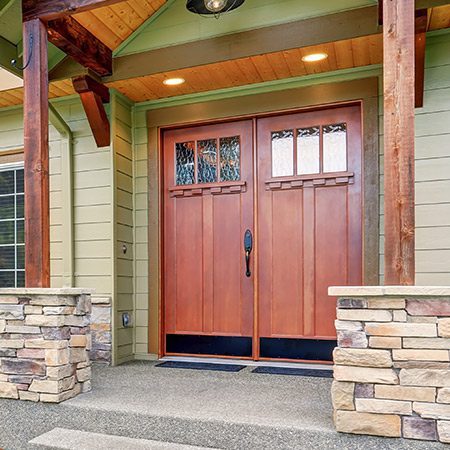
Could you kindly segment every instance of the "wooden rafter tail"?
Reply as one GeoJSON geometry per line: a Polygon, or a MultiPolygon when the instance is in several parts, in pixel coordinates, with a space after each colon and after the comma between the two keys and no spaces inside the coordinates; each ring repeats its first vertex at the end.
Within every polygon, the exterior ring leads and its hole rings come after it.
{"type": "Polygon", "coordinates": [[[424,90],[425,68],[426,35],[426,33],[428,26],[428,9],[416,10],[415,25],[415,108],[423,107],[424,99],[424,90]]]}
{"type": "Polygon", "coordinates": [[[62,50],[68,55],[83,66],[91,70],[100,76],[108,76],[112,74],[112,51],[102,42],[73,18],[69,16],[65,16],[57,19],[51,20],[47,22],[49,41],[62,50]]]}
{"type": "Polygon", "coordinates": [[[69,15],[102,7],[111,5],[122,1],[124,0],[67,0],[63,1],[59,0],[22,0],[22,14],[24,22],[38,18],[45,21],[57,18],[65,15],[69,15]]]}
{"type": "Polygon", "coordinates": [[[89,76],[83,76],[72,79],[74,89],[79,95],[95,140],[98,147],[105,147],[110,145],[110,123],[103,103],[108,103],[110,99],[108,88],[95,80],[89,76]]]}

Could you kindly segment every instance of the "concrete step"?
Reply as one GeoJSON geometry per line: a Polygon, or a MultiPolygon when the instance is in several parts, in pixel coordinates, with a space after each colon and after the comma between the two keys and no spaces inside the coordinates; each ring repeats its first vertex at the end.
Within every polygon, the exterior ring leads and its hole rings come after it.
{"type": "Polygon", "coordinates": [[[30,444],[38,450],[50,449],[59,450],[124,450],[128,449],[139,450],[206,450],[205,447],[200,447],[178,444],[162,442],[111,435],[59,428],[56,428],[51,431],[37,437],[30,441],[30,444]]]}

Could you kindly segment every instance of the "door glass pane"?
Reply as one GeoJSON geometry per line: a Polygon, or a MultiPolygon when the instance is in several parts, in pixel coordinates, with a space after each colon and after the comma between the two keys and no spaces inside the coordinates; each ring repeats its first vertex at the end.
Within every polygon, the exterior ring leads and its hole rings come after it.
{"type": "Polygon", "coordinates": [[[220,181],[240,181],[240,136],[235,136],[233,137],[220,138],[220,162],[221,168],[220,181]]]}
{"type": "Polygon", "coordinates": [[[17,249],[17,268],[20,269],[24,269],[25,267],[25,249],[24,245],[20,245],[16,247],[17,249]]]}
{"type": "Polygon", "coordinates": [[[24,170],[22,169],[20,169],[16,171],[16,192],[19,193],[23,193],[24,191],[24,170]]]}
{"type": "Polygon", "coordinates": [[[3,269],[15,269],[15,246],[0,246],[0,268],[3,269]]]}
{"type": "Polygon", "coordinates": [[[15,271],[11,270],[13,271],[0,271],[0,288],[15,287],[15,271]]]}
{"type": "Polygon", "coordinates": [[[14,238],[15,237],[14,232],[14,228],[15,222],[13,221],[6,221],[4,222],[0,222],[0,244],[13,244],[15,243],[14,238]]]}
{"type": "Polygon", "coordinates": [[[25,272],[23,271],[18,271],[17,274],[17,283],[16,287],[24,287],[25,285],[25,272]]]}
{"type": "Polygon", "coordinates": [[[338,172],[347,170],[347,127],[345,123],[340,123],[342,124],[328,125],[323,127],[323,172],[338,172]]]}
{"type": "Polygon", "coordinates": [[[15,186],[14,171],[12,170],[10,171],[4,171],[0,172],[0,195],[9,194],[13,194],[15,191],[15,186]]]}
{"type": "Polygon", "coordinates": [[[17,215],[15,216],[18,218],[23,218],[24,216],[24,195],[17,195],[16,200],[17,215]]]}
{"type": "Polygon", "coordinates": [[[15,223],[17,223],[17,243],[24,243],[24,220],[19,220],[15,223]]]}
{"type": "Polygon", "coordinates": [[[309,128],[298,129],[297,133],[297,174],[301,175],[304,174],[314,174],[320,172],[320,127],[311,127],[309,128]]]}
{"type": "Polygon", "coordinates": [[[0,197],[0,220],[5,219],[14,219],[15,215],[14,214],[14,196],[13,195],[9,196],[0,197]]]}
{"type": "Polygon", "coordinates": [[[217,181],[217,141],[214,139],[210,139],[208,140],[198,141],[197,145],[198,163],[198,183],[211,183],[217,181]]]}
{"type": "Polygon", "coordinates": [[[294,143],[293,130],[286,130],[278,132],[272,132],[272,177],[291,176],[294,174],[294,143]]]}
{"type": "Polygon", "coordinates": [[[194,154],[195,142],[187,142],[183,143],[176,143],[176,185],[186,185],[195,183],[194,166],[194,154]]]}

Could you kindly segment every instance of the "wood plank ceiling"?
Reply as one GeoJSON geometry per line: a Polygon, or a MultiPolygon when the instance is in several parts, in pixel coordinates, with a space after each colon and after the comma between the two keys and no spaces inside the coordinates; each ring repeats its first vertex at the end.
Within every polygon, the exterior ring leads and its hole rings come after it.
{"type": "MultiPolygon", "coordinates": [[[[244,58],[213,64],[110,83],[108,86],[116,89],[134,101],[138,102],[245,85],[343,69],[382,63],[382,34],[308,47],[244,58]],[[308,53],[324,52],[329,55],[328,59],[314,63],[304,63],[301,58],[308,53]],[[178,86],[165,86],[162,81],[172,77],[181,77],[187,80],[185,84],[178,86]]],[[[76,19],[112,48],[120,44],[127,34],[132,34],[132,27],[139,27],[138,22],[145,20],[142,12],[151,10],[151,16],[166,0],[130,0],[116,5],[86,13],[76,14],[76,19]],[[95,21],[100,21],[103,26],[97,26],[95,21]]],[[[432,9],[429,20],[429,31],[450,27],[450,5],[432,9]]],[[[70,80],[63,80],[50,83],[50,99],[75,94],[70,80]]],[[[23,102],[22,88],[0,92],[0,107],[17,105],[23,102]]]]}

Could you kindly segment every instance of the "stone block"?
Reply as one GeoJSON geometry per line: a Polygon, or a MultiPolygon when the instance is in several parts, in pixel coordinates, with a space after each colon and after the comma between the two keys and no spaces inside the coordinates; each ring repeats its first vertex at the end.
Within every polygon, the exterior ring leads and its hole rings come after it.
{"type": "Polygon", "coordinates": [[[365,327],[366,333],[371,336],[389,336],[412,337],[437,337],[437,328],[435,324],[427,324],[391,322],[392,323],[367,323],[365,327]]]}
{"type": "Polygon", "coordinates": [[[53,394],[58,394],[73,389],[76,381],[74,376],[69,377],[61,380],[34,380],[29,389],[29,391],[34,392],[53,394]]]}
{"type": "Polygon", "coordinates": [[[438,336],[446,338],[450,338],[450,318],[446,318],[444,319],[439,319],[438,324],[438,336]]]}
{"type": "Polygon", "coordinates": [[[378,298],[368,298],[368,308],[373,309],[385,309],[389,310],[400,309],[404,309],[406,305],[405,299],[401,298],[391,298],[382,297],[378,298]]]}
{"type": "Polygon", "coordinates": [[[81,392],[84,393],[90,392],[92,389],[91,381],[89,379],[88,381],[81,383],[81,392]]]}
{"type": "Polygon", "coordinates": [[[442,387],[450,387],[450,370],[430,369],[401,369],[400,374],[400,384],[405,386],[442,387]]]}
{"type": "Polygon", "coordinates": [[[431,403],[413,402],[413,408],[414,412],[418,414],[420,417],[424,418],[444,420],[450,420],[450,404],[431,403]]]}
{"type": "Polygon", "coordinates": [[[25,341],[25,347],[28,348],[54,349],[60,349],[67,348],[68,346],[68,341],[64,340],[55,340],[35,339],[32,339],[25,341]]]}
{"type": "Polygon", "coordinates": [[[47,367],[47,377],[50,379],[55,380],[59,380],[70,377],[70,376],[74,375],[75,371],[73,365],[69,364],[68,365],[52,367],[47,367]]]}
{"type": "Polygon", "coordinates": [[[14,399],[18,399],[19,395],[17,387],[15,384],[6,382],[0,382],[0,398],[14,399]]]}
{"type": "Polygon", "coordinates": [[[0,319],[0,334],[5,332],[6,326],[6,320],[4,319],[0,319]]]}
{"type": "Polygon", "coordinates": [[[337,319],[340,320],[358,321],[371,322],[388,322],[392,321],[392,312],[385,310],[355,309],[338,309],[337,314],[337,319]]]}
{"type": "Polygon", "coordinates": [[[384,349],[398,349],[402,348],[402,337],[389,337],[377,336],[373,336],[369,338],[369,347],[373,348],[384,349]]]}
{"type": "Polygon", "coordinates": [[[111,361],[111,351],[96,350],[94,349],[90,351],[90,356],[92,360],[98,363],[110,363],[111,361]]]}
{"type": "Polygon", "coordinates": [[[47,327],[60,327],[64,326],[65,322],[64,316],[56,316],[34,315],[28,315],[25,319],[25,324],[30,326],[47,327]]]}
{"type": "Polygon", "coordinates": [[[91,367],[87,367],[82,369],[77,370],[76,374],[78,382],[85,382],[91,379],[91,367]]]}
{"type": "Polygon", "coordinates": [[[18,358],[31,359],[44,359],[45,357],[45,350],[43,349],[22,348],[24,349],[21,349],[17,350],[17,356],[18,358]]]}
{"type": "Polygon", "coordinates": [[[31,360],[23,359],[11,359],[5,358],[1,360],[0,371],[5,374],[18,375],[34,375],[45,376],[45,365],[43,362],[39,362],[31,360]]]}
{"type": "Polygon", "coordinates": [[[8,348],[0,348],[0,358],[6,357],[8,358],[15,357],[16,355],[16,349],[8,348]]]}
{"type": "Polygon", "coordinates": [[[336,348],[333,353],[334,362],[338,365],[365,366],[363,367],[392,367],[392,363],[391,352],[387,350],[360,349],[350,348],[336,348]]]}
{"type": "Polygon", "coordinates": [[[413,316],[435,316],[439,317],[450,316],[450,298],[440,298],[438,299],[407,299],[406,309],[408,313],[413,316]]]}
{"type": "Polygon", "coordinates": [[[42,328],[42,333],[44,337],[44,339],[49,340],[68,340],[70,337],[70,328],[68,327],[46,327],[42,328]]]}
{"type": "Polygon", "coordinates": [[[69,350],[65,348],[63,349],[45,349],[45,362],[47,366],[61,366],[65,365],[69,363],[69,350]]]}
{"type": "Polygon", "coordinates": [[[388,400],[382,399],[373,399],[359,398],[355,400],[356,410],[362,412],[382,414],[391,414],[408,415],[412,415],[412,403],[407,401],[388,400]]]}
{"type": "Polygon", "coordinates": [[[405,438],[432,441],[436,441],[438,437],[437,432],[437,425],[435,420],[423,419],[416,417],[402,417],[403,431],[403,437],[405,438]]]}
{"type": "Polygon", "coordinates": [[[23,320],[25,316],[24,315],[24,306],[22,305],[0,304],[0,319],[9,320],[23,320]]]}
{"type": "Polygon", "coordinates": [[[74,314],[75,308],[70,306],[47,306],[43,307],[43,314],[46,315],[69,315],[74,314]]]}
{"type": "Polygon", "coordinates": [[[111,298],[109,297],[102,297],[92,296],[91,298],[91,302],[93,306],[96,305],[111,305],[111,298]]]}
{"type": "Polygon", "coordinates": [[[19,304],[19,299],[18,297],[8,296],[0,296],[0,305],[13,304],[19,304]]]}
{"type": "Polygon", "coordinates": [[[358,383],[355,386],[355,392],[354,394],[355,398],[373,398],[374,396],[374,384],[358,383]]]}
{"type": "Polygon", "coordinates": [[[397,310],[393,311],[393,320],[396,322],[406,322],[407,320],[407,314],[405,310],[397,310]]]}
{"type": "Polygon", "coordinates": [[[444,443],[450,443],[450,421],[446,421],[438,420],[437,425],[439,440],[444,443]]]}
{"type": "Polygon", "coordinates": [[[450,356],[448,350],[437,350],[421,349],[417,350],[413,349],[400,349],[398,350],[394,349],[392,353],[393,353],[393,359],[403,361],[441,361],[443,362],[450,361],[450,356]]]}
{"type": "Polygon", "coordinates": [[[43,307],[41,306],[25,305],[24,307],[24,311],[25,315],[39,315],[43,313],[43,307]]]}
{"type": "Polygon", "coordinates": [[[69,346],[72,347],[81,347],[85,348],[87,345],[87,336],[85,335],[72,335],[69,342],[69,346]]]}
{"type": "Polygon", "coordinates": [[[342,348],[368,348],[368,340],[366,334],[363,332],[337,331],[338,346],[342,348]]]}
{"type": "Polygon", "coordinates": [[[25,344],[25,340],[23,339],[10,339],[2,338],[0,335],[0,348],[13,349],[18,349],[23,348],[25,344]]]}
{"type": "Polygon", "coordinates": [[[413,323],[437,323],[437,317],[431,316],[407,316],[407,321],[413,323]]]}
{"type": "Polygon", "coordinates": [[[362,331],[363,329],[363,324],[360,322],[353,321],[349,321],[335,320],[335,327],[337,331],[362,331]]]}
{"type": "Polygon", "coordinates": [[[50,403],[60,403],[76,396],[81,392],[81,386],[80,384],[76,384],[73,389],[57,394],[41,394],[40,397],[41,402],[50,403]]]}
{"type": "Polygon", "coordinates": [[[442,349],[446,350],[450,349],[450,339],[442,338],[403,338],[403,348],[422,349],[442,349]]]}
{"type": "Polygon", "coordinates": [[[91,319],[92,323],[103,323],[107,324],[111,323],[111,312],[110,308],[98,307],[93,307],[92,310],[91,319]]]}
{"type": "Polygon", "coordinates": [[[450,369],[450,363],[439,362],[433,361],[394,361],[393,366],[394,368],[399,369],[450,369]]]}
{"type": "Polygon", "coordinates": [[[36,376],[34,375],[9,375],[8,380],[8,381],[17,385],[27,385],[31,384],[31,383],[36,376]]]}
{"type": "Polygon", "coordinates": [[[398,385],[394,386],[390,385],[375,385],[375,397],[381,399],[411,401],[430,402],[434,402],[436,397],[436,389],[428,387],[418,387],[402,386],[398,385]]]}
{"type": "Polygon", "coordinates": [[[30,300],[30,305],[47,306],[76,306],[76,298],[73,296],[40,296],[38,295],[30,300]]]}
{"type": "Polygon", "coordinates": [[[39,327],[29,326],[19,326],[7,325],[6,328],[6,333],[23,334],[40,334],[41,332],[40,328],[39,327]]]}
{"type": "Polygon", "coordinates": [[[25,401],[38,402],[39,400],[39,394],[34,392],[26,391],[19,391],[19,398],[20,400],[25,401]]]}
{"type": "Polygon", "coordinates": [[[396,372],[392,369],[380,368],[355,367],[353,366],[340,366],[336,365],[334,368],[334,376],[336,380],[360,383],[389,384],[398,384],[399,380],[396,372]]]}
{"type": "Polygon", "coordinates": [[[86,361],[87,359],[87,353],[85,349],[86,348],[70,348],[69,351],[70,357],[69,355],[69,360],[71,364],[74,364],[86,361]]]}
{"type": "Polygon", "coordinates": [[[86,316],[77,316],[71,315],[65,317],[65,324],[66,326],[75,327],[85,327],[89,326],[90,322],[89,318],[86,316]]]}
{"type": "Polygon", "coordinates": [[[437,401],[439,403],[445,403],[450,404],[450,388],[443,388],[438,390],[437,401]]]}
{"type": "Polygon", "coordinates": [[[334,418],[336,428],[338,432],[380,436],[393,437],[401,437],[401,419],[398,415],[379,414],[367,413],[352,411],[335,411],[334,418]]]}

